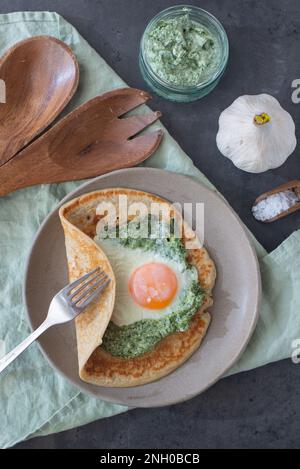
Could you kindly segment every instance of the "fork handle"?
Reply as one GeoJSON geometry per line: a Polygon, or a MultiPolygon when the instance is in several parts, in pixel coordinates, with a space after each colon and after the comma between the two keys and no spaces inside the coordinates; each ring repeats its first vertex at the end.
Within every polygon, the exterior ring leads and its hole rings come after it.
{"type": "Polygon", "coordinates": [[[38,328],[10,352],[3,357],[0,361],[0,373],[12,362],[28,347],[44,332],[49,328],[52,324],[45,320],[38,328]]]}

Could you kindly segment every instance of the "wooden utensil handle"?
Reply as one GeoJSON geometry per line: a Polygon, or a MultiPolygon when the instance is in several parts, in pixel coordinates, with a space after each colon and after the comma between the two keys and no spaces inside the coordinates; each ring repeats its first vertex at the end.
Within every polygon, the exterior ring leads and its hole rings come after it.
{"type": "Polygon", "coordinates": [[[30,165],[26,164],[26,151],[24,151],[14,157],[6,163],[0,167],[0,196],[4,196],[15,190],[31,186],[38,183],[38,179],[37,176],[43,163],[43,159],[42,154],[39,162],[36,157],[32,160],[30,160],[30,165]]]}
{"type": "Polygon", "coordinates": [[[4,196],[16,190],[39,184],[55,183],[92,178],[115,170],[134,166],[145,160],[149,155],[153,153],[160,143],[163,135],[162,130],[159,130],[147,133],[138,137],[128,142],[128,152],[130,156],[121,151],[118,154],[108,148],[105,152],[101,146],[98,148],[96,143],[90,145],[86,152],[82,154],[74,153],[65,148],[66,155],[61,154],[51,150],[51,146],[41,146],[38,139],[9,161],[0,167],[0,196],[4,196]],[[131,141],[134,148],[134,152],[130,152],[131,141]]]}
{"type": "Polygon", "coordinates": [[[4,196],[18,189],[26,186],[24,179],[24,172],[18,172],[18,165],[14,165],[12,160],[11,160],[0,167],[0,196],[4,196]]]}
{"type": "Polygon", "coordinates": [[[299,186],[296,186],[294,189],[295,194],[296,194],[300,201],[300,180],[299,182],[299,186]]]}
{"type": "Polygon", "coordinates": [[[297,196],[300,198],[300,181],[298,180],[292,180],[274,188],[273,189],[262,194],[255,200],[255,204],[274,194],[281,192],[285,192],[284,191],[293,189],[297,196]]]}
{"type": "Polygon", "coordinates": [[[162,113],[152,111],[136,115],[126,115],[131,111],[146,102],[150,97],[146,92],[131,88],[122,88],[103,94],[92,99],[77,108],[62,119],[45,133],[0,167],[0,195],[5,195],[18,189],[38,184],[79,180],[98,176],[113,170],[134,166],[144,161],[156,150],[162,138],[162,130],[143,133],[145,129],[158,120],[162,113]]]}

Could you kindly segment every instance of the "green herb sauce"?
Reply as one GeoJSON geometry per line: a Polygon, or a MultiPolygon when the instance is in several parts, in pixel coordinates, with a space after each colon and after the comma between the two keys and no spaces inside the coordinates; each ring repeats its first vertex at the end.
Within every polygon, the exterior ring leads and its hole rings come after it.
{"type": "MultiPolygon", "coordinates": [[[[190,280],[185,289],[181,298],[174,311],[169,315],[159,319],[145,319],[128,325],[118,326],[111,321],[104,335],[102,345],[103,349],[115,356],[127,358],[135,357],[141,355],[150,350],[161,340],[168,335],[174,332],[183,331],[187,330],[193,317],[202,305],[206,293],[200,286],[198,282],[198,273],[196,268],[187,262],[187,253],[181,239],[175,236],[171,229],[168,237],[151,238],[151,236],[146,238],[125,236],[124,231],[118,230],[117,235],[113,242],[121,245],[133,251],[132,256],[135,249],[156,252],[167,259],[171,259],[177,262],[181,271],[188,270],[190,280]]],[[[103,243],[102,248],[106,245],[103,243]]]]}
{"type": "Polygon", "coordinates": [[[201,306],[204,297],[204,293],[200,286],[197,282],[193,282],[190,288],[187,290],[182,302],[180,310],[176,311],[167,317],[160,319],[147,319],[125,326],[119,327],[111,321],[104,335],[102,346],[105,350],[115,356],[130,358],[139,356],[154,348],[155,345],[166,336],[174,332],[183,331],[187,330],[193,317],[201,306]]]}
{"type": "Polygon", "coordinates": [[[195,86],[200,83],[212,74],[217,67],[220,60],[220,49],[217,39],[204,27],[199,23],[190,20],[188,14],[177,17],[159,21],[147,35],[145,45],[145,50],[148,63],[154,72],[163,80],[173,85],[182,86],[195,86]]]}

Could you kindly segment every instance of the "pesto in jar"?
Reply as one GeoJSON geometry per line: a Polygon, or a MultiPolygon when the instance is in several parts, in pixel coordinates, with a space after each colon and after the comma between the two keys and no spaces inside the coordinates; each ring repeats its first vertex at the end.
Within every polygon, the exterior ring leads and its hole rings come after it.
{"type": "Polygon", "coordinates": [[[161,20],[150,30],[146,38],[145,47],[147,61],[154,72],[164,81],[176,86],[195,86],[201,83],[213,73],[218,67],[220,60],[220,48],[217,39],[203,26],[199,23],[191,20],[187,14],[178,17],[161,20]]]}

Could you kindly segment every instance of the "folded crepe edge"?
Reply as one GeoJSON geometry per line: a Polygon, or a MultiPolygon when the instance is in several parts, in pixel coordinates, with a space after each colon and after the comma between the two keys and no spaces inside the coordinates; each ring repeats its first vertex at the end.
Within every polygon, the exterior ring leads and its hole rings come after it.
{"type": "Polygon", "coordinates": [[[62,206],[59,211],[59,215],[65,237],[65,243],[69,276],[69,281],[72,282],[97,267],[100,267],[109,277],[111,281],[95,301],[86,308],[75,320],[75,324],[78,353],[79,376],[84,380],[85,375],[84,369],[88,361],[97,347],[101,345],[103,336],[111,318],[114,306],[116,283],[114,274],[109,261],[105,254],[93,240],[70,222],[66,216],[71,212],[81,198],[76,198],[62,206]]]}
{"type": "MultiPolygon", "coordinates": [[[[199,275],[199,283],[208,291],[204,303],[194,318],[190,327],[186,332],[178,332],[170,335],[161,340],[153,350],[141,356],[130,359],[125,359],[111,355],[100,347],[102,337],[108,324],[108,319],[100,339],[94,341],[92,347],[84,354],[81,347],[82,337],[81,325],[76,324],[78,352],[80,367],[79,374],[81,379],[89,383],[107,387],[128,387],[145,384],[156,380],[168,374],[189,358],[194,351],[198,348],[205,334],[211,319],[210,314],[206,311],[213,303],[211,294],[214,286],[216,275],[215,264],[204,247],[202,247],[197,236],[189,225],[184,222],[184,239],[196,241],[196,247],[189,250],[189,262],[197,267],[199,275]]],[[[169,201],[150,193],[134,189],[122,188],[107,188],[84,194],[74,199],[61,208],[60,214],[66,235],[66,244],[69,261],[70,278],[72,278],[72,263],[75,257],[74,249],[80,252],[92,248],[94,259],[96,251],[102,260],[109,262],[104,253],[93,240],[97,230],[97,221],[99,216],[95,210],[97,204],[101,201],[117,202],[119,194],[126,194],[132,202],[143,202],[147,205],[152,202],[158,202],[167,205],[175,218],[181,219],[181,216],[169,201]],[[77,241],[72,249],[72,237],[77,241]]],[[[93,262],[89,262],[90,269],[97,265],[93,262]]],[[[87,255],[81,257],[81,262],[86,261],[87,255]]],[[[111,310],[109,317],[113,314],[111,310]]]]}

